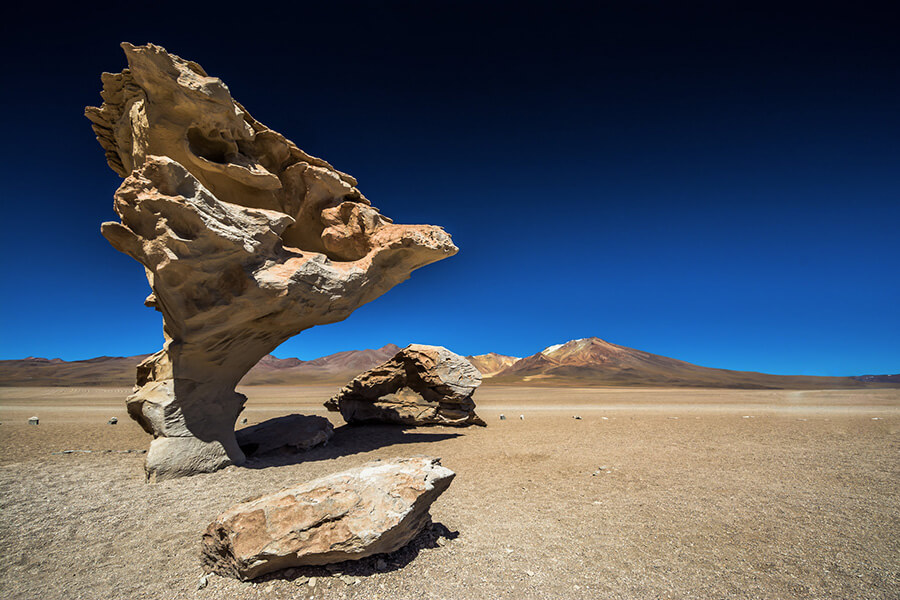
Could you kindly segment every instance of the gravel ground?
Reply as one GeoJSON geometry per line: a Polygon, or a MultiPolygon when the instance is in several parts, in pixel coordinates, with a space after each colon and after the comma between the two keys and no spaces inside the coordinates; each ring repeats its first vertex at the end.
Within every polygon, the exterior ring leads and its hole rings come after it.
{"type": "MultiPolygon", "coordinates": [[[[125,415],[122,390],[51,388],[0,388],[0,596],[5,598],[116,599],[461,598],[830,598],[900,599],[900,390],[814,392],[483,387],[475,396],[488,428],[404,430],[388,426],[340,427],[327,447],[155,485],[145,483],[142,464],[149,437],[125,415]],[[212,575],[200,590],[199,536],[216,514],[243,499],[380,458],[420,454],[439,456],[458,477],[432,507],[434,526],[401,552],[326,569],[297,569],[247,583],[212,575]],[[42,419],[38,427],[25,424],[32,414],[42,419]],[[105,424],[114,415],[119,425],[105,424]]],[[[326,414],[320,404],[335,390],[325,387],[250,387],[246,415],[250,424],[291,412],[326,414]]]]}

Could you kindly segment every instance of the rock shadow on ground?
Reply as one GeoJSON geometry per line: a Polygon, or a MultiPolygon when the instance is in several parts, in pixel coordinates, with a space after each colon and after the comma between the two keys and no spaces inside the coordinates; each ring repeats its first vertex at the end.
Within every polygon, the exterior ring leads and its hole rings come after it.
{"type": "Polygon", "coordinates": [[[454,433],[410,431],[411,428],[400,425],[386,424],[369,424],[365,425],[343,425],[334,429],[334,435],[326,444],[303,451],[284,449],[248,457],[242,468],[261,469],[272,467],[288,466],[305,462],[328,460],[367,452],[392,445],[427,443],[436,442],[462,436],[462,433],[454,433]]]}
{"type": "Polygon", "coordinates": [[[428,525],[407,545],[391,553],[373,555],[357,560],[344,561],[322,566],[310,566],[289,568],[262,575],[252,580],[255,583],[260,584],[275,580],[282,580],[303,583],[312,577],[324,579],[333,578],[349,583],[347,579],[368,577],[380,573],[398,571],[412,562],[422,551],[440,548],[459,537],[459,532],[451,530],[440,522],[433,522],[428,525]]]}

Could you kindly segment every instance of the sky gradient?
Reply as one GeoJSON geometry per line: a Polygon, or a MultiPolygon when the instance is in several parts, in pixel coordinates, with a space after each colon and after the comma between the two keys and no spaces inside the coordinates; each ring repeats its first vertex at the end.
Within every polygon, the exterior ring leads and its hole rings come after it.
{"type": "Polygon", "coordinates": [[[343,350],[416,342],[442,345],[465,355],[492,351],[521,357],[570,339],[590,336],[707,366],[785,374],[836,375],[900,372],[900,24],[891,3],[857,3],[838,8],[787,3],[598,3],[590,11],[557,1],[538,8],[523,3],[333,3],[252,17],[214,5],[177,9],[165,3],[108,11],[41,14],[29,6],[14,8],[3,32],[6,131],[0,188],[4,209],[0,295],[0,358],[60,357],[68,360],[155,352],[162,344],[161,316],[141,304],[149,289],[140,264],[113,249],[99,233],[100,222],[115,219],[111,197],[121,181],[107,166],[82,108],[100,103],[100,73],[126,66],[118,42],[157,43],[219,76],[254,117],[359,180],[361,192],[395,222],[444,225],[460,249],[459,255],[414,272],[411,279],[337,324],[312,328],[282,345],[274,354],[308,359],[343,350]]]}

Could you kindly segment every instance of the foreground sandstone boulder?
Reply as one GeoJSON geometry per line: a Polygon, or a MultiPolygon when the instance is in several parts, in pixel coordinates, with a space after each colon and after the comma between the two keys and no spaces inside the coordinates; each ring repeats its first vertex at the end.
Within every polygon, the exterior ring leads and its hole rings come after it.
{"type": "Polygon", "coordinates": [[[339,411],[347,423],[376,422],[398,423],[408,425],[450,425],[454,426],[487,425],[474,411],[475,405],[472,396],[482,380],[481,373],[466,359],[442,347],[413,344],[403,349],[389,361],[358,376],[324,404],[330,411],[339,411]]]}
{"type": "Polygon", "coordinates": [[[128,68],[117,74],[103,73],[102,106],[85,109],[111,168],[125,179],[115,195],[114,208],[122,221],[103,223],[102,233],[114,247],[142,263],[152,290],[145,303],[163,313],[164,348],[139,365],[134,393],[126,400],[129,413],[153,438],[145,467],[149,478],[158,479],[211,471],[246,459],[235,439],[234,424],[247,399],[234,388],[251,367],[288,338],[315,325],[337,322],[406,279],[415,269],[457,253],[448,235],[439,227],[397,225],[379,213],[356,187],[356,179],[309,155],[286,138],[252,118],[220,79],[209,76],[199,65],[170,54],[157,45],[125,45],[128,68]]]}
{"type": "Polygon", "coordinates": [[[241,579],[251,579],[276,570],[304,565],[320,565],[363,558],[375,554],[392,552],[403,547],[430,523],[429,507],[450,484],[456,474],[441,465],[438,458],[418,457],[370,462],[365,465],[235,505],[217,517],[208,527],[202,538],[202,559],[206,570],[241,579]]]}

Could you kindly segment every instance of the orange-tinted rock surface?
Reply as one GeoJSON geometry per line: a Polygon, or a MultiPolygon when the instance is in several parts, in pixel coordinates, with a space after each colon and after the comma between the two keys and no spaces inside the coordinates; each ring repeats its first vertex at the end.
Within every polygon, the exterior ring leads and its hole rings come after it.
{"type": "Polygon", "coordinates": [[[451,483],[455,473],[440,465],[438,458],[417,457],[375,462],[238,504],[219,515],[208,527],[202,539],[202,559],[207,570],[242,579],[251,579],[270,572],[290,567],[326,564],[363,558],[375,554],[392,552],[406,546],[430,521],[429,507],[451,483]]]}
{"type": "Polygon", "coordinates": [[[339,321],[409,277],[410,271],[452,255],[458,250],[440,227],[397,225],[379,213],[361,193],[354,178],[303,152],[291,141],[252,118],[218,78],[209,76],[199,65],[170,54],[160,47],[123,45],[129,66],[119,74],[103,74],[102,106],[85,109],[111,168],[125,179],[115,195],[115,209],[122,221],[103,223],[102,232],[113,246],[143,264],[152,292],[145,302],[163,314],[165,347],[139,364],[135,392],[127,401],[129,414],[154,436],[145,464],[149,479],[158,479],[211,471],[245,459],[235,440],[234,425],[246,399],[233,388],[255,363],[287,339],[312,326],[339,321]]]}

